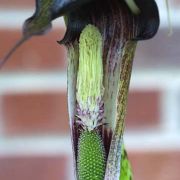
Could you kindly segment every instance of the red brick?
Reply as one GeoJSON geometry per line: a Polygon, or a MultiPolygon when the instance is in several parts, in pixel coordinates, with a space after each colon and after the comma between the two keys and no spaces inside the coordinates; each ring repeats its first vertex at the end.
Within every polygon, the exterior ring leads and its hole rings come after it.
{"type": "Polygon", "coordinates": [[[134,92],[130,92],[128,102],[128,108],[126,122],[127,128],[141,128],[150,127],[158,125],[160,116],[160,92],[156,91],[132,91],[134,92]]]}
{"type": "Polygon", "coordinates": [[[3,180],[54,180],[67,180],[67,173],[66,175],[67,169],[67,158],[65,157],[5,157],[1,157],[0,160],[0,179],[3,180]]]}
{"type": "MultiPolygon", "coordinates": [[[[66,64],[66,54],[65,47],[58,44],[56,41],[61,39],[63,37],[65,30],[63,29],[56,29],[58,30],[53,30],[47,34],[43,36],[35,36],[26,42],[20,47],[17,50],[10,58],[8,62],[4,65],[1,71],[47,71],[61,70],[65,68],[66,64]]],[[[21,36],[21,32],[17,30],[11,30],[5,29],[7,30],[0,30],[1,43],[0,54],[1,59],[8,51],[17,41],[21,36]]]]}
{"type": "Polygon", "coordinates": [[[66,93],[45,93],[43,94],[27,94],[7,95],[3,96],[2,99],[4,126],[5,127],[4,132],[9,135],[18,135],[22,134],[26,135],[33,134],[48,134],[67,133],[69,129],[68,116],[67,110],[66,93]]]}
{"type": "MultiPolygon", "coordinates": [[[[180,1],[178,0],[172,0],[172,2],[170,2],[170,5],[174,4],[172,5],[175,5],[176,9],[177,8],[180,6],[180,1]],[[177,7],[177,6],[178,6],[178,7],[177,7]]],[[[169,6],[171,7],[173,6],[169,6]]]]}
{"type": "MultiPolygon", "coordinates": [[[[67,101],[65,93],[51,93],[37,94],[22,94],[8,95],[2,96],[3,117],[4,121],[5,130],[4,130],[6,134],[30,134],[53,133],[66,133],[69,129],[68,124],[67,101]]],[[[159,92],[153,91],[135,91],[130,93],[128,104],[128,111],[126,121],[126,125],[127,129],[137,129],[157,127],[159,122],[160,113],[159,109],[159,92]]]]}
{"type": "Polygon", "coordinates": [[[180,151],[171,151],[167,152],[142,152],[136,153],[131,152],[129,155],[130,161],[131,159],[134,175],[134,180],[179,180],[180,178],[179,168],[180,166],[180,151]]]}
{"type": "Polygon", "coordinates": [[[0,0],[1,9],[2,8],[15,8],[19,9],[20,8],[35,7],[35,0],[16,0],[10,1],[4,0],[0,0]]]}

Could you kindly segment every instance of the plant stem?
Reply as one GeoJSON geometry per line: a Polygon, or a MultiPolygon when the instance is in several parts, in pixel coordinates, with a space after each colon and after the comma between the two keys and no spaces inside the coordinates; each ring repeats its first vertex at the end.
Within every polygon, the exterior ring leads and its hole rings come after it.
{"type": "Polygon", "coordinates": [[[120,168],[121,155],[121,151],[118,150],[122,148],[121,147],[123,142],[122,141],[124,129],[124,124],[126,112],[127,100],[130,80],[133,62],[133,59],[136,47],[136,42],[134,41],[128,41],[125,45],[124,49],[123,50],[123,54],[121,63],[121,67],[119,83],[118,85],[119,87],[117,99],[117,109],[116,120],[116,124],[113,136],[112,137],[110,149],[107,162],[106,173],[107,171],[105,178],[107,180],[114,180],[119,178],[120,170],[121,166],[120,168]]]}

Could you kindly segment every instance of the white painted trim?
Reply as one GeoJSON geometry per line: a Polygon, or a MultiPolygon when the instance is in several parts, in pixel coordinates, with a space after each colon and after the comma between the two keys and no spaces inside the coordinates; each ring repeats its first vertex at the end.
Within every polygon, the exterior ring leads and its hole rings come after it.
{"type": "Polygon", "coordinates": [[[133,70],[133,72],[131,78],[131,82],[130,87],[132,90],[135,89],[145,89],[149,90],[154,89],[159,89],[161,90],[169,88],[170,85],[179,89],[180,87],[180,71],[177,69],[146,69],[144,70],[133,70]]]}
{"type": "MultiPolygon", "coordinates": [[[[15,9],[1,9],[0,7],[0,29],[14,29],[21,30],[23,25],[24,21],[33,15],[34,11],[33,9],[19,9],[13,10],[15,9]]],[[[53,21],[53,26],[56,28],[65,27],[64,22],[62,17],[53,21]]]]}
{"type": "MultiPolygon", "coordinates": [[[[67,79],[66,74],[66,72],[60,72],[38,73],[29,73],[25,72],[19,73],[14,73],[10,72],[12,73],[0,73],[0,94],[15,93],[31,92],[35,92],[52,91],[66,91],[67,84],[66,83],[67,79]]],[[[167,69],[162,70],[158,70],[156,71],[152,69],[153,70],[137,71],[133,71],[131,78],[130,89],[131,90],[151,90],[153,89],[158,90],[163,90],[167,89],[171,88],[176,89],[180,89],[180,71],[178,70],[165,70],[167,69]]]]}
{"type": "MultiPolygon", "coordinates": [[[[65,155],[72,157],[72,153],[71,142],[70,138],[67,134],[67,136],[54,136],[46,137],[42,136],[32,137],[28,137],[4,138],[6,137],[0,139],[0,156],[35,156],[44,155],[48,156],[65,155]]],[[[161,131],[157,131],[143,132],[127,132],[124,139],[126,147],[130,151],[144,152],[145,151],[152,152],[163,151],[161,152],[170,151],[178,151],[180,150],[180,146],[179,135],[175,134],[167,134],[161,131]]]]}
{"type": "MultiPolygon", "coordinates": [[[[164,90],[162,93],[161,103],[162,111],[161,116],[162,114],[161,121],[161,126],[165,132],[170,133],[178,132],[180,129],[180,123],[179,118],[180,120],[180,114],[179,110],[180,104],[179,100],[180,96],[180,89],[175,86],[171,85],[170,84],[169,88],[164,89],[164,90]]],[[[180,136],[180,131],[179,133],[179,138],[180,136]]],[[[180,141],[180,138],[179,139],[180,141]]]]}
{"type": "MultiPolygon", "coordinates": [[[[5,28],[14,29],[21,29],[23,24],[26,19],[33,15],[34,11],[34,9],[4,9],[0,8],[0,27],[1,29],[5,28]]],[[[165,28],[163,27],[168,27],[168,23],[167,12],[165,4],[165,1],[159,0],[161,1],[157,1],[159,9],[161,22],[160,27],[165,28]]],[[[179,10],[172,7],[171,8],[171,3],[170,5],[170,14],[173,28],[174,27],[180,27],[179,18],[180,20],[180,12],[179,10]]],[[[61,27],[64,27],[64,23],[63,18],[59,18],[53,22],[55,28],[61,27]]]]}
{"type": "Polygon", "coordinates": [[[125,135],[125,143],[127,147],[128,150],[131,151],[136,152],[134,151],[141,152],[147,151],[150,152],[155,152],[160,151],[158,152],[173,151],[180,151],[180,143],[179,139],[180,135],[176,132],[172,133],[168,133],[158,130],[151,130],[149,133],[147,130],[143,132],[140,131],[136,133],[128,132],[125,135]]]}
{"type": "Polygon", "coordinates": [[[69,156],[72,152],[70,137],[61,135],[63,136],[58,136],[46,137],[42,136],[26,137],[19,137],[13,138],[15,137],[3,138],[1,136],[0,143],[0,156],[34,156],[45,155],[49,155],[53,156],[62,154],[63,155],[67,155],[69,156]]]}
{"type": "MultiPolygon", "coordinates": [[[[0,108],[0,139],[2,135],[3,137],[4,131],[4,121],[2,121],[3,117],[3,110],[4,109],[0,108]]],[[[0,107],[2,107],[3,102],[1,97],[0,99],[0,107]]]]}
{"type": "Polygon", "coordinates": [[[14,93],[12,94],[21,93],[25,93],[29,92],[33,93],[42,92],[65,92],[66,90],[66,73],[64,72],[60,72],[62,73],[10,73],[0,74],[0,85],[1,83],[0,90],[0,94],[5,94],[14,93]]]}

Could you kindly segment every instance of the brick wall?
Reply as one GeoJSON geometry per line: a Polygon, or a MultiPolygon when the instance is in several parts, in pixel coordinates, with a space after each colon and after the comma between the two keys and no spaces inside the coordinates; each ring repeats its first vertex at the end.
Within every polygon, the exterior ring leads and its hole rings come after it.
{"type": "MultiPolygon", "coordinates": [[[[65,30],[62,21],[55,22],[54,29],[48,34],[43,37],[34,37],[17,50],[10,60],[0,71],[0,179],[7,180],[27,180],[31,179],[36,180],[68,180],[73,179],[71,149],[69,133],[67,110],[66,89],[66,49],[55,42],[63,36],[65,30]]],[[[160,31],[154,39],[144,42],[140,42],[137,49],[131,83],[130,93],[128,103],[128,111],[126,121],[125,143],[129,152],[129,157],[132,162],[134,174],[134,180],[180,180],[180,175],[178,170],[180,163],[180,126],[179,122],[180,116],[179,109],[180,87],[179,59],[180,55],[179,47],[180,37],[180,27],[174,17],[176,10],[172,12],[172,22],[174,26],[174,33],[172,37],[168,37],[168,29],[162,1],[159,1],[162,21],[160,31]]],[[[34,0],[29,0],[25,1],[19,0],[10,1],[0,0],[0,57],[2,57],[21,35],[21,25],[24,19],[32,14],[34,5],[34,0]]],[[[177,7],[180,1],[172,1],[171,5],[177,7]]],[[[180,18],[179,14],[175,15],[180,18]]]]}

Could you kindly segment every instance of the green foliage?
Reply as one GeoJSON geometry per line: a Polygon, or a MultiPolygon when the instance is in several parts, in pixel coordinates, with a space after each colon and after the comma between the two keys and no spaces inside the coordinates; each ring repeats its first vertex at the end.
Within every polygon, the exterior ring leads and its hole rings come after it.
{"type": "Polygon", "coordinates": [[[122,147],[121,165],[121,173],[120,180],[132,180],[132,172],[130,163],[128,159],[127,153],[124,147],[124,144],[122,147]]]}
{"type": "Polygon", "coordinates": [[[43,34],[45,32],[49,29],[51,28],[52,14],[51,9],[52,3],[53,5],[53,0],[41,0],[37,1],[36,2],[36,11],[34,15],[25,21],[24,26],[23,32],[24,36],[29,37],[33,35],[43,34]]]}
{"type": "Polygon", "coordinates": [[[79,140],[78,149],[78,159],[77,164],[78,174],[79,180],[102,180],[104,179],[105,167],[105,156],[103,144],[100,136],[97,132],[93,131],[83,131],[80,136],[79,140]]]}

